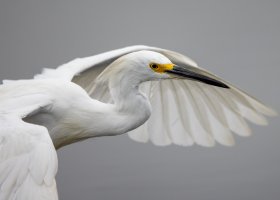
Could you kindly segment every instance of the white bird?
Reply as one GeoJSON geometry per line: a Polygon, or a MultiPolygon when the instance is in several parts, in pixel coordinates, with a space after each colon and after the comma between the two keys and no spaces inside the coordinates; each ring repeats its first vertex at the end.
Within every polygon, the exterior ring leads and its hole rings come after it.
{"type": "Polygon", "coordinates": [[[204,146],[213,146],[216,140],[220,144],[229,146],[235,144],[231,131],[242,136],[249,136],[251,132],[245,119],[260,125],[267,125],[264,115],[273,116],[277,113],[229,83],[199,67],[196,63],[187,57],[175,52],[159,48],[144,46],[132,46],[89,57],[76,59],[54,69],[46,69],[32,80],[3,81],[0,90],[0,200],[40,200],[44,199],[53,200],[58,199],[55,178],[57,170],[57,158],[56,149],[81,140],[102,136],[111,136],[127,133],[134,140],[141,142],[150,141],[156,145],[168,145],[172,143],[184,146],[189,146],[195,143],[204,146]]]}

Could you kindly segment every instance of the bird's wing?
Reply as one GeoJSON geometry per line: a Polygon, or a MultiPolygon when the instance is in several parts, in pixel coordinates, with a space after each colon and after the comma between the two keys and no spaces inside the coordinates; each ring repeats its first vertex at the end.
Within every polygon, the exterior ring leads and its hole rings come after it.
{"type": "MultiPolygon", "coordinates": [[[[160,48],[141,45],[136,45],[110,51],[96,55],[88,57],[82,58],[77,58],[56,68],[56,69],[45,68],[42,73],[35,76],[34,79],[47,79],[52,78],[57,79],[61,79],[74,82],[84,88],[89,94],[93,98],[103,102],[107,103],[112,101],[109,92],[108,88],[108,84],[97,80],[98,75],[110,64],[117,59],[122,56],[129,53],[142,50],[150,50],[159,52],[172,58],[175,57],[178,53],[160,48]]],[[[189,58],[184,55],[183,60],[185,62],[196,66],[196,63],[189,58]]]]}
{"type": "Polygon", "coordinates": [[[264,115],[271,116],[275,115],[275,112],[258,101],[232,86],[231,89],[220,88],[202,83],[188,80],[165,80],[157,82],[147,82],[141,85],[141,90],[149,97],[153,110],[150,118],[141,126],[129,132],[130,138],[139,142],[146,142],[150,140],[156,145],[165,146],[163,145],[175,144],[185,146],[189,146],[195,143],[204,146],[214,146],[215,141],[223,145],[230,146],[234,144],[233,132],[241,136],[249,136],[251,131],[245,119],[259,125],[266,125],[267,121],[264,115]]]}
{"type": "Polygon", "coordinates": [[[216,141],[225,145],[232,145],[234,142],[231,131],[243,136],[250,136],[250,130],[245,119],[260,125],[264,125],[267,123],[264,115],[271,116],[276,114],[275,112],[244,92],[211,73],[201,68],[191,59],[179,53],[173,51],[147,46],[133,46],[112,51],[86,58],[76,59],[55,69],[45,69],[43,73],[35,77],[38,78],[59,78],[73,81],[81,86],[88,92],[91,97],[106,103],[112,101],[108,88],[108,83],[104,82],[98,80],[98,75],[111,63],[118,58],[128,53],[141,50],[150,50],[158,52],[166,56],[175,64],[181,67],[186,67],[191,66],[196,68],[206,75],[229,85],[230,89],[219,88],[190,80],[176,79],[142,83],[141,89],[150,99],[153,110],[151,117],[146,123],[133,131],[129,132],[129,136],[136,141],[143,142],[151,141],[157,145],[166,145],[174,143],[180,145],[191,145],[194,143],[205,146],[213,146],[216,141]]]}
{"type": "Polygon", "coordinates": [[[14,95],[8,90],[2,89],[5,87],[1,87],[0,112],[0,199],[3,200],[53,200],[58,199],[55,178],[57,170],[57,155],[52,141],[46,128],[42,126],[26,123],[21,119],[31,114],[37,112],[41,109],[49,104],[48,100],[39,102],[42,98],[37,95],[23,96],[18,96],[14,95]]]}
{"type": "Polygon", "coordinates": [[[54,69],[45,68],[42,73],[35,76],[34,78],[39,79],[51,78],[69,80],[70,82],[74,78],[79,82],[86,85],[90,84],[92,80],[93,80],[111,63],[118,58],[126,54],[137,51],[142,50],[146,50],[154,47],[150,47],[141,45],[137,45],[135,46],[131,46],[115,50],[110,51],[92,56],[83,58],[77,58],[54,69]]]}

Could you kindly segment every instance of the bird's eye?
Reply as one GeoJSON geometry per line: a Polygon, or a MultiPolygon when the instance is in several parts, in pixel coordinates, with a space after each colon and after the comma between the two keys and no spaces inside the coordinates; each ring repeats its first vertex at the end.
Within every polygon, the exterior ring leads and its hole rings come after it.
{"type": "Polygon", "coordinates": [[[159,67],[157,64],[153,63],[151,63],[150,66],[152,69],[158,69],[159,67]]]}

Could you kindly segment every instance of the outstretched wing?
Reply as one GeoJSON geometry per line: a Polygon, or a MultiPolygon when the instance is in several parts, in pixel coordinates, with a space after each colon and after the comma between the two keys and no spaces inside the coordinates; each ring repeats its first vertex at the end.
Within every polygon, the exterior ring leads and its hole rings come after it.
{"type": "Polygon", "coordinates": [[[25,116],[38,111],[50,103],[47,99],[43,98],[38,94],[34,94],[30,96],[25,96],[12,94],[10,90],[12,86],[4,86],[2,85],[0,89],[1,94],[0,105],[0,200],[53,200],[58,199],[55,178],[57,170],[57,155],[54,146],[47,130],[45,127],[27,123],[22,120],[25,116]]]}
{"type": "Polygon", "coordinates": [[[274,111],[232,86],[231,89],[220,88],[193,81],[185,80],[166,80],[164,81],[145,83],[141,86],[142,91],[147,94],[151,102],[153,110],[150,118],[145,124],[130,132],[129,136],[136,141],[143,142],[152,141],[154,144],[163,146],[168,145],[173,143],[178,145],[189,146],[195,143],[204,146],[214,146],[215,141],[226,146],[230,146],[234,144],[233,132],[241,136],[249,136],[251,131],[245,119],[259,125],[266,125],[267,121],[264,115],[271,116],[276,114],[274,111]]]}
{"type": "Polygon", "coordinates": [[[190,66],[195,67],[207,76],[225,83],[230,86],[230,89],[220,88],[189,80],[178,79],[157,81],[142,83],[141,89],[150,99],[153,111],[151,117],[145,124],[130,132],[129,136],[136,141],[143,142],[151,141],[157,145],[164,145],[175,144],[187,146],[195,143],[204,146],[213,146],[216,141],[224,145],[233,145],[234,141],[231,131],[243,136],[247,136],[252,133],[245,120],[261,125],[265,125],[268,123],[263,115],[272,116],[277,114],[275,112],[244,92],[211,73],[197,66],[197,64],[189,58],[179,53],[154,47],[142,46],[132,46],[81,59],[76,59],[55,69],[46,69],[42,74],[37,76],[37,78],[61,78],[73,81],[81,86],[94,98],[104,102],[112,102],[108,87],[108,83],[100,81],[97,76],[111,63],[118,58],[128,53],[141,50],[150,50],[158,52],[166,56],[175,64],[181,67],[186,67],[190,66]]]}

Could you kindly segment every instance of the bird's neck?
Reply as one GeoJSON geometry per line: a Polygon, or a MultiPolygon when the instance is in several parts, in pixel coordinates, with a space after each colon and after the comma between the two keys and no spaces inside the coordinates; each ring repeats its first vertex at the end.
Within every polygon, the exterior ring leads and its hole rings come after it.
{"type": "Polygon", "coordinates": [[[56,147],[59,148],[65,145],[89,138],[103,136],[110,136],[122,134],[134,129],[143,124],[151,115],[151,106],[146,96],[139,91],[139,86],[141,83],[139,76],[127,73],[121,73],[116,76],[108,76],[108,78],[102,78],[103,82],[97,83],[97,85],[107,83],[109,90],[114,103],[112,104],[103,103],[97,100],[82,98],[76,101],[78,107],[72,109],[64,120],[59,124],[63,124],[63,126],[60,125],[52,130],[52,137],[56,147]]]}
{"type": "Polygon", "coordinates": [[[94,137],[119,135],[127,132],[136,128],[144,123],[148,119],[151,114],[151,107],[147,97],[142,94],[138,89],[141,82],[136,79],[126,80],[130,77],[113,76],[108,81],[110,93],[113,100],[114,104],[108,104],[100,102],[101,101],[92,100],[81,103],[79,103],[79,109],[73,109],[76,113],[70,115],[73,116],[80,116],[82,119],[77,122],[76,118],[71,117],[72,121],[67,121],[67,124],[73,124],[69,132],[73,132],[74,137],[78,137],[77,140],[94,137]]]}
{"type": "Polygon", "coordinates": [[[139,103],[144,103],[146,99],[144,97],[139,91],[138,87],[139,87],[140,83],[141,82],[136,79],[132,78],[130,80],[126,80],[129,79],[128,77],[120,76],[115,76],[117,77],[112,77],[109,81],[109,87],[110,93],[116,107],[116,109],[120,112],[134,112],[135,106],[139,103]],[[144,102],[140,101],[144,99],[144,102]]]}
{"type": "Polygon", "coordinates": [[[146,96],[139,91],[140,80],[136,77],[123,76],[114,76],[109,82],[109,90],[114,102],[114,110],[119,118],[120,119],[120,123],[123,128],[121,132],[126,132],[135,128],[143,124],[149,117],[151,113],[151,107],[149,102],[146,96]]]}
{"type": "Polygon", "coordinates": [[[110,91],[114,104],[107,104],[96,100],[92,100],[79,99],[79,108],[73,108],[67,118],[62,122],[63,126],[58,126],[51,131],[52,138],[56,148],[58,148],[85,139],[94,137],[119,135],[134,129],[143,124],[149,117],[151,113],[150,104],[146,96],[143,95],[138,89],[139,83],[133,82],[132,80],[132,84],[127,85],[119,84],[109,85],[110,91]]]}

